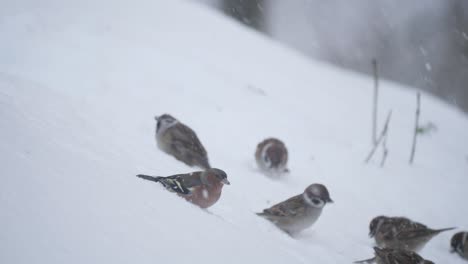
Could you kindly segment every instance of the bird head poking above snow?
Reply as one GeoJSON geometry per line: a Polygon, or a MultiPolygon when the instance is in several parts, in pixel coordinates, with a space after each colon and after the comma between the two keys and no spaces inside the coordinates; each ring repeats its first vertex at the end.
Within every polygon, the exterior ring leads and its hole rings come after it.
{"type": "Polygon", "coordinates": [[[382,224],[388,217],[384,216],[378,216],[371,220],[369,227],[369,237],[374,237],[378,231],[382,224]]]}
{"type": "Polygon", "coordinates": [[[303,194],[303,197],[307,204],[311,206],[321,208],[327,203],[333,203],[333,201],[330,197],[329,193],[327,189],[324,185],[320,184],[312,184],[306,188],[303,194]]]}
{"type": "Polygon", "coordinates": [[[258,167],[269,176],[276,178],[288,172],[287,166],[288,158],[288,151],[284,143],[280,140],[276,138],[267,138],[258,144],[255,153],[255,157],[258,167]]]}
{"type": "Polygon", "coordinates": [[[468,232],[459,232],[452,236],[451,241],[451,252],[456,252],[463,256],[467,256],[468,252],[465,252],[464,249],[467,242],[468,244],[468,232]]]}
{"type": "Polygon", "coordinates": [[[174,125],[178,122],[177,119],[172,116],[168,114],[162,114],[164,115],[154,117],[157,122],[157,126],[156,131],[158,132],[166,129],[174,125]]]}

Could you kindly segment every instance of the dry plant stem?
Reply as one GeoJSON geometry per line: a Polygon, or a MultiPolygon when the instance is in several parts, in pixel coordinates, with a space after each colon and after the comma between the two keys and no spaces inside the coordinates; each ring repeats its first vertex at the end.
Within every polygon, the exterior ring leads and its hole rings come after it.
{"type": "Polygon", "coordinates": [[[365,160],[365,163],[368,163],[374,154],[377,148],[380,144],[386,135],[388,130],[388,128],[392,113],[392,111],[388,111],[390,112],[388,113],[384,127],[381,132],[376,142],[377,143],[373,145],[373,147],[365,160]]]}
{"type": "Polygon", "coordinates": [[[415,125],[414,129],[413,140],[412,144],[411,153],[409,161],[409,165],[413,163],[416,150],[417,137],[418,133],[419,124],[420,110],[420,106],[421,96],[419,91],[417,94],[417,106],[415,116],[415,125]]]}
{"type": "Polygon", "coordinates": [[[380,165],[380,167],[383,167],[385,163],[386,159],[388,155],[388,150],[386,142],[387,142],[388,134],[388,129],[385,133],[382,145],[383,149],[383,154],[382,159],[380,165]]]}

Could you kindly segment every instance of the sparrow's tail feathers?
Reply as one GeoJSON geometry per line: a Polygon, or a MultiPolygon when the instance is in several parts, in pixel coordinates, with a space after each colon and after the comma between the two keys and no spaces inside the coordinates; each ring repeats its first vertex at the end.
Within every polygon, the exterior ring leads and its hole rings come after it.
{"type": "Polygon", "coordinates": [[[376,259],[375,257],[372,258],[363,260],[355,261],[352,263],[374,263],[376,259]]]}
{"type": "Polygon", "coordinates": [[[401,232],[397,234],[397,238],[402,239],[415,239],[425,237],[432,237],[437,235],[442,232],[455,229],[455,227],[449,227],[451,228],[436,229],[438,230],[429,229],[425,228],[413,230],[401,231],[401,232]]]}
{"type": "Polygon", "coordinates": [[[437,229],[433,231],[436,233],[440,233],[442,232],[452,230],[457,228],[455,227],[450,227],[448,228],[437,229]]]}

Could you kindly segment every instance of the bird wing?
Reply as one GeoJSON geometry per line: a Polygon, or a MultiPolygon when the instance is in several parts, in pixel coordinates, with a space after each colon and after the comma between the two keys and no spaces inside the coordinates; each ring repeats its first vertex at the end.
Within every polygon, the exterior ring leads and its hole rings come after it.
{"type": "Polygon", "coordinates": [[[374,247],[376,258],[380,259],[383,263],[391,264],[416,263],[420,263],[418,262],[413,262],[415,256],[414,256],[413,252],[404,250],[400,250],[388,248],[378,248],[374,247]]]}
{"type": "Polygon", "coordinates": [[[298,214],[303,214],[305,210],[304,204],[303,203],[303,199],[301,195],[297,195],[287,200],[277,204],[263,211],[263,214],[267,216],[280,217],[287,217],[294,216],[298,214]]]}
{"type": "Polygon", "coordinates": [[[381,225],[381,232],[386,240],[390,240],[395,238],[400,239],[398,236],[401,233],[405,233],[409,231],[414,230],[426,229],[427,227],[424,225],[420,223],[412,221],[410,219],[403,217],[393,217],[393,218],[386,219],[388,220],[381,225]]]}
{"type": "Polygon", "coordinates": [[[205,149],[195,133],[192,129],[181,123],[178,123],[177,125],[171,128],[173,132],[171,142],[171,146],[175,153],[176,158],[180,159],[186,163],[191,166],[198,165],[205,169],[210,168],[209,162],[207,157],[207,153],[205,149]]]}
{"type": "Polygon", "coordinates": [[[161,178],[159,180],[166,188],[174,192],[182,194],[187,194],[185,195],[191,194],[192,190],[194,187],[202,185],[202,183],[200,177],[199,172],[193,172],[195,173],[185,174],[179,174],[161,178]]]}
{"type": "Polygon", "coordinates": [[[185,125],[181,123],[177,124],[178,129],[174,129],[174,136],[173,140],[182,147],[200,155],[206,155],[207,153],[205,149],[195,133],[192,129],[185,125]]]}
{"type": "Polygon", "coordinates": [[[454,229],[455,228],[447,228],[435,230],[428,228],[427,227],[423,225],[425,227],[421,228],[404,230],[403,230],[396,234],[397,239],[404,240],[419,239],[417,238],[429,237],[433,236],[441,232],[454,229]]]}
{"type": "Polygon", "coordinates": [[[412,221],[406,218],[400,218],[402,219],[400,223],[400,229],[405,230],[405,229],[409,230],[426,229],[427,229],[427,226],[418,222],[412,221]]]}
{"type": "Polygon", "coordinates": [[[182,174],[178,176],[182,181],[184,186],[187,188],[192,188],[194,187],[203,185],[203,184],[200,177],[202,172],[191,172],[193,173],[186,174],[182,174]]]}
{"type": "Polygon", "coordinates": [[[431,230],[427,228],[427,226],[418,222],[413,221],[407,218],[401,217],[400,218],[396,218],[395,225],[395,230],[394,237],[399,240],[407,240],[426,236],[430,233],[427,232],[431,230]]]}
{"type": "Polygon", "coordinates": [[[402,263],[423,263],[423,258],[411,251],[401,251],[397,252],[393,254],[388,255],[389,263],[395,264],[402,263]]]}

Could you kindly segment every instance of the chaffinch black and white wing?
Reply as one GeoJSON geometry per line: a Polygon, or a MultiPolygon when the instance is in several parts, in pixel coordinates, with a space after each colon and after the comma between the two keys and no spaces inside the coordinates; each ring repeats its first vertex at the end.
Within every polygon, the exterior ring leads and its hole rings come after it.
{"type": "Polygon", "coordinates": [[[205,171],[200,171],[184,174],[179,174],[165,177],[157,176],[152,176],[140,174],[136,177],[160,183],[169,191],[174,192],[188,201],[202,208],[208,208],[217,202],[220,198],[223,186],[231,184],[227,179],[227,175],[223,170],[212,168],[205,171]]]}
{"type": "Polygon", "coordinates": [[[136,176],[138,177],[147,180],[161,183],[167,190],[181,194],[187,195],[191,193],[191,188],[201,185],[202,183],[200,179],[201,172],[195,172],[193,173],[183,174],[179,174],[165,177],[161,176],[152,176],[140,174],[136,176]]]}

